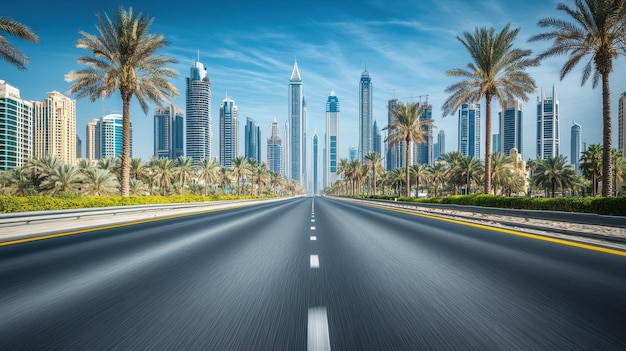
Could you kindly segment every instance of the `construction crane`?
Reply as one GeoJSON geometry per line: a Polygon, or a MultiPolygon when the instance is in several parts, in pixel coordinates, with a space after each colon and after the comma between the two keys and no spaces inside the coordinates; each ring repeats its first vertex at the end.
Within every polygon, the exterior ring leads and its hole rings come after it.
{"type": "Polygon", "coordinates": [[[422,98],[425,97],[425,99],[424,104],[428,105],[428,99],[429,95],[411,95],[410,97],[406,97],[402,99],[410,99],[412,103],[414,99],[415,98],[419,98],[419,103],[421,106],[422,102],[422,98]]]}

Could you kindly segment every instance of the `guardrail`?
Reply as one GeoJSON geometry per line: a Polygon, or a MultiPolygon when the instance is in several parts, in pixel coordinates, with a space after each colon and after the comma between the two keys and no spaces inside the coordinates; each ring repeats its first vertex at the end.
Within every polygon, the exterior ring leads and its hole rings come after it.
{"type": "Polygon", "coordinates": [[[596,214],[553,211],[527,210],[508,209],[463,205],[420,203],[402,202],[398,201],[374,199],[349,199],[351,200],[377,203],[391,207],[412,209],[444,216],[451,216],[468,220],[483,220],[488,219],[506,226],[512,226],[529,229],[547,231],[569,235],[574,235],[613,242],[622,244],[626,244],[626,217],[601,215],[596,214]],[[612,232],[618,232],[618,235],[606,235],[602,233],[594,233],[571,229],[566,229],[555,226],[540,225],[511,220],[504,218],[484,218],[484,216],[497,216],[549,221],[591,226],[600,226],[614,228],[612,232]]]}

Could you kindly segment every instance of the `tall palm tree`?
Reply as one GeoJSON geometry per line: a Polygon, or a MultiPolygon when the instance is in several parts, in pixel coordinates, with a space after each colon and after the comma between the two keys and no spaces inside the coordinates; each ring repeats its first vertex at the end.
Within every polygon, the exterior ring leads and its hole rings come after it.
{"type": "Polygon", "coordinates": [[[492,122],[491,113],[491,104],[493,97],[498,100],[504,108],[507,100],[517,98],[528,101],[528,94],[534,92],[536,86],[534,80],[525,72],[526,68],[538,65],[540,61],[530,58],[532,51],[513,48],[513,43],[520,29],[510,29],[509,23],[497,34],[494,28],[476,27],[474,33],[464,32],[462,37],[456,37],[468,51],[473,61],[467,64],[467,68],[459,68],[448,70],[445,75],[463,79],[446,88],[446,92],[451,94],[442,107],[444,116],[453,114],[466,102],[479,102],[481,98],[485,98],[485,135],[489,136],[485,140],[485,172],[484,193],[489,193],[491,189],[491,126],[492,122]]]}
{"type": "Polygon", "coordinates": [[[366,162],[367,169],[368,173],[371,172],[372,176],[372,182],[373,194],[376,195],[377,193],[376,185],[377,181],[377,174],[381,173],[384,170],[381,164],[382,158],[380,154],[376,152],[370,152],[363,158],[366,162]]]}
{"type": "MultiPolygon", "coordinates": [[[[0,17],[0,32],[4,32],[19,39],[34,43],[38,43],[40,38],[28,27],[10,18],[0,17]]],[[[29,61],[27,57],[18,49],[14,45],[10,44],[4,35],[0,34],[0,57],[12,64],[22,71],[26,70],[26,65],[29,61]]]]}
{"type": "Polygon", "coordinates": [[[618,193],[617,184],[618,181],[623,181],[626,171],[626,160],[623,158],[621,153],[614,149],[612,151],[612,165],[613,179],[612,178],[614,194],[616,197],[618,193]]]}
{"type": "Polygon", "coordinates": [[[155,177],[156,186],[158,186],[161,192],[161,195],[166,195],[172,185],[172,181],[175,174],[175,169],[176,167],[175,162],[167,158],[163,158],[159,159],[152,159],[152,166],[155,177]]]}
{"type": "Polygon", "coordinates": [[[274,190],[274,195],[276,195],[279,187],[283,185],[284,183],[283,177],[279,173],[275,172],[270,172],[270,186],[272,186],[274,190]]]}
{"type": "Polygon", "coordinates": [[[546,18],[539,21],[538,25],[543,28],[551,28],[552,31],[532,36],[529,41],[553,40],[552,46],[547,50],[539,55],[540,59],[563,54],[569,54],[568,59],[563,66],[560,73],[561,81],[583,58],[591,56],[584,67],[581,80],[581,85],[585,84],[588,79],[592,76],[592,87],[596,88],[600,79],[602,83],[603,129],[602,196],[612,196],[612,167],[611,160],[612,140],[611,103],[609,77],[613,69],[613,62],[618,56],[626,52],[626,2],[622,0],[576,0],[574,9],[560,2],[557,6],[557,10],[565,12],[571,19],[546,18]]]}
{"type": "Polygon", "coordinates": [[[537,185],[541,186],[546,190],[550,190],[552,198],[555,196],[556,187],[561,187],[563,191],[566,187],[570,186],[574,180],[576,173],[571,164],[567,164],[567,158],[561,155],[554,157],[550,157],[543,160],[537,165],[535,176],[533,180],[537,185]]]}
{"type": "Polygon", "coordinates": [[[412,174],[415,181],[416,187],[416,197],[420,197],[419,196],[420,183],[424,184],[428,180],[430,175],[429,173],[429,169],[428,165],[422,164],[416,164],[410,167],[410,169],[411,174],[412,174]]]}
{"type": "Polygon", "coordinates": [[[130,179],[145,181],[148,177],[148,165],[140,158],[132,158],[130,164],[130,179]]]}
{"type": "Polygon", "coordinates": [[[432,119],[421,119],[426,105],[422,105],[418,103],[398,103],[395,109],[390,110],[393,117],[391,124],[382,130],[389,130],[389,134],[385,140],[392,147],[400,144],[401,140],[405,142],[405,172],[406,196],[410,197],[410,149],[412,143],[417,145],[426,142],[426,137],[431,137],[432,123],[432,119]]]}
{"type": "Polygon", "coordinates": [[[180,156],[176,160],[176,170],[175,172],[179,182],[181,191],[181,195],[185,195],[185,186],[191,182],[196,173],[196,168],[193,164],[192,157],[180,156]]]}
{"type": "Polygon", "coordinates": [[[602,174],[603,150],[603,146],[596,144],[591,144],[586,150],[581,153],[580,165],[580,169],[582,173],[585,177],[591,181],[592,196],[596,196],[598,192],[598,186],[599,180],[602,174]]]}
{"type": "Polygon", "coordinates": [[[130,146],[130,102],[134,95],[137,99],[146,115],[148,111],[148,102],[154,102],[160,106],[163,100],[171,101],[170,97],[178,95],[178,91],[169,80],[177,77],[177,71],[166,65],[176,63],[175,59],[156,54],[157,50],[169,44],[161,34],[148,34],[154,19],[147,15],[133,12],[132,8],[126,9],[120,7],[112,20],[105,13],[104,18],[98,15],[98,35],[92,35],[80,30],[80,36],[75,47],[91,51],[94,56],[80,56],[77,62],[89,67],[67,73],[65,80],[73,83],[69,92],[77,94],[77,98],[89,97],[91,103],[119,91],[122,101],[122,153],[120,191],[122,196],[129,196],[130,146]]]}
{"type": "Polygon", "coordinates": [[[499,152],[494,152],[492,155],[492,187],[494,195],[497,195],[498,186],[502,190],[501,193],[503,193],[504,186],[509,180],[512,176],[513,161],[512,161],[511,157],[499,152]]]}
{"type": "Polygon", "coordinates": [[[226,187],[231,186],[232,182],[231,175],[232,173],[230,169],[225,167],[221,167],[219,171],[219,179],[220,185],[222,189],[223,194],[226,194],[226,187]]]}
{"type": "Polygon", "coordinates": [[[204,185],[204,190],[203,195],[207,197],[207,192],[209,187],[218,181],[219,164],[209,158],[201,159],[200,164],[199,163],[200,168],[198,172],[198,177],[203,181],[204,185]]]}
{"type": "Polygon", "coordinates": [[[458,151],[453,151],[455,152],[450,152],[443,155],[443,160],[447,165],[447,174],[446,174],[448,182],[452,185],[453,195],[457,194],[464,183],[463,179],[457,176],[459,174],[458,169],[464,157],[462,153],[458,151]]]}
{"type": "Polygon", "coordinates": [[[466,195],[470,194],[471,188],[471,184],[477,180],[479,174],[482,170],[482,165],[479,159],[469,156],[467,156],[462,158],[458,168],[459,177],[465,180],[466,190],[466,195]]]}
{"type": "Polygon", "coordinates": [[[248,163],[248,159],[243,156],[238,156],[233,159],[232,164],[232,169],[231,167],[232,172],[236,179],[237,183],[237,194],[239,197],[242,185],[241,183],[246,176],[249,175],[248,163]]]}
{"type": "Polygon", "coordinates": [[[431,167],[430,172],[431,180],[434,187],[434,196],[437,197],[438,195],[438,188],[445,182],[447,169],[447,165],[442,162],[438,162],[433,166],[431,167]]]}

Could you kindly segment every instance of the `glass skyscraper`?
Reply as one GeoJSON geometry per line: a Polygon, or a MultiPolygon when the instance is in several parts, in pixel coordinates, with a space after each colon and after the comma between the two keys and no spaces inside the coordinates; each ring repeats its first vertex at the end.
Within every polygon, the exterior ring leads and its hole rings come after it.
{"type": "MultiPolygon", "coordinates": [[[[114,157],[118,157],[122,155],[123,136],[122,133],[122,114],[110,114],[103,117],[99,122],[97,127],[97,131],[100,142],[100,158],[114,157]]],[[[130,153],[132,158],[132,127],[131,130],[131,146],[130,153]]]]}
{"type": "Polygon", "coordinates": [[[271,125],[271,132],[270,136],[267,140],[267,160],[270,171],[284,175],[282,156],[282,139],[280,138],[279,127],[276,118],[271,125]]]}
{"type": "MultiPolygon", "coordinates": [[[[432,165],[434,161],[434,143],[432,135],[432,126],[428,126],[424,128],[430,135],[425,137],[425,142],[419,144],[413,145],[413,157],[412,164],[421,164],[432,165]]],[[[432,120],[432,105],[425,104],[425,109],[423,113],[420,117],[420,121],[428,120],[432,120]]]]}
{"type": "Polygon", "coordinates": [[[248,116],[246,120],[245,131],[245,152],[244,154],[246,158],[251,159],[256,159],[257,164],[261,165],[261,135],[260,128],[257,124],[256,121],[249,117],[248,116]]]}
{"type": "Polygon", "coordinates": [[[303,165],[304,161],[303,156],[303,144],[305,148],[303,135],[304,131],[303,114],[303,91],[302,82],[297,63],[295,61],[293,69],[289,82],[288,89],[288,135],[287,146],[288,150],[287,154],[289,158],[287,170],[286,170],[288,179],[297,180],[303,187],[303,165]]]}
{"type": "Polygon", "coordinates": [[[372,92],[373,86],[371,76],[366,67],[362,74],[359,85],[359,134],[358,159],[362,161],[364,160],[364,156],[373,150],[373,109],[372,104],[373,96],[372,92]]]}
{"type": "Polygon", "coordinates": [[[154,121],[154,156],[158,158],[165,158],[174,159],[184,155],[184,145],[183,141],[184,135],[184,119],[182,110],[173,106],[164,106],[155,108],[154,121]]]}
{"type": "Polygon", "coordinates": [[[499,113],[499,120],[500,126],[499,130],[500,140],[500,147],[495,150],[500,152],[509,157],[511,149],[516,148],[519,154],[523,154],[522,143],[523,139],[522,110],[522,102],[518,99],[507,101],[506,109],[502,112],[499,113]]]}
{"type": "Polygon", "coordinates": [[[223,167],[232,167],[232,160],[238,155],[239,149],[238,109],[235,103],[236,102],[228,97],[225,98],[220,106],[220,165],[223,167]]]}
{"type": "Polygon", "coordinates": [[[339,132],[340,110],[340,103],[333,89],[328,97],[326,105],[326,129],[325,162],[324,170],[325,168],[325,187],[332,186],[337,180],[337,173],[339,145],[339,132]]]}
{"type": "Polygon", "coordinates": [[[570,163],[575,167],[576,172],[580,174],[580,160],[582,152],[582,127],[574,121],[571,130],[571,146],[570,163]]]}
{"type": "MultiPolygon", "coordinates": [[[[392,146],[388,141],[387,144],[387,156],[386,158],[387,170],[390,171],[396,168],[403,168],[405,161],[405,141],[401,141],[397,144],[392,146]]],[[[396,98],[388,100],[388,125],[391,125],[395,122],[395,118],[392,111],[397,108],[398,101],[396,98]]],[[[388,133],[389,136],[389,130],[388,133]]]]}
{"type": "Polygon", "coordinates": [[[473,157],[479,159],[480,157],[480,104],[470,103],[464,103],[459,111],[459,139],[458,143],[460,152],[465,156],[473,157]]]}
{"type": "Polygon", "coordinates": [[[211,99],[211,82],[208,76],[207,68],[197,60],[191,68],[190,75],[186,80],[186,152],[187,156],[192,158],[194,163],[198,164],[200,160],[213,157],[212,146],[213,137],[212,132],[211,99]]]}
{"type": "Polygon", "coordinates": [[[537,100],[537,157],[543,159],[559,156],[560,154],[560,133],[559,110],[559,103],[554,85],[551,98],[546,96],[543,89],[541,91],[541,95],[537,100]]]}
{"type": "Polygon", "coordinates": [[[318,188],[318,159],[319,155],[318,154],[319,140],[317,132],[313,134],[313,190],[313,194],[317,194],[319,189],[318,188]]]}
{"type": "Polygon", "coordinates": [[[435,161],[439,160],[443,154],[444,155],[446,153],[445,148],[445,132],[444,130],[440,130],[437,136],[437,142],[435,147],[434,156],[435,161]]]}
{"type": "Polygon", "coordinates": [[[15,168],[23,166],[29,158],[33,157],[32,139],[33,129],[33,104],[20,98],[20,90],[10,85],[4,81],[0,79],[0,170],[6,171],[15,168]]]}
{"type": "Polygon", "coordinates": [[[373,151],[377,153],[382,157],[383,156],[382,151],[382,140],[380,132],[380,130],[378,127],[377,122],[375,119],[373,126],[373,151]]]}

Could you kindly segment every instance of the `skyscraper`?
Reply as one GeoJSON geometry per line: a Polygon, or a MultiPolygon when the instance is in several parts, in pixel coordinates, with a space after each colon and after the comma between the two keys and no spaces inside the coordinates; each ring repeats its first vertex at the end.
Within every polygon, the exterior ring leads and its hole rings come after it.
{"type": "Polygon", "coordinates": [[[580,174],[580,160],[582,151],[582,130],[581,126],[574,121],[571,130],[571,144],[570,163],[575,167],[576,172],[580,174]]]}
{"type": "Polygon", "coordinates": [[[357,148],[353,147],[349,147],[349,160],[351,161],[356,160],[358,156],[358,152],[357,148]]]}
{"type": "Polygon", "coordinates": [[[326,120],[325,155],[324,159],[325,165],[325,182],[324,187],[332,186],[337,180],[338,153],[339,149],[339,131],[340,109],[340,103],[333,89],[328,97],[326,105],[326,120]]]}
{"type": "Polygon", "coordinates": [[[245,131],[245,150],[244,154],[246,158],[251,159],[256,159],[257,164],[261,165],[261,135],[260,128],[257,124],[256,121],[249,117],[248,116],[246,120],[245,131]]]}
{"type": "Polygon", "coordinates": [[[492,134],[492,153],[498,152],[502,152],[501,149],[502,149],[501,140],[501,134],[497,133],[499,134],[492,134]]]}
{"type": "Polygon", "coordinates": [[[522,145],[523,137],[523,129],[522,118],[523,114],[522,109],[522,102],[518,99],[507,101],[506,109],[502,112],[499,113],[499,121],[500,125],[499,129],[500,141],[500,147],[495,150],[500,152],[509,157],[511,149],[516,148],[519,154],[523,153],[522,145]]]}
{"type": "Polygon", "coordinates": [[[164,106],[155,108],[154,121],[154,156],[158,158],[165,158],[174,159],[184,155],[184,145],[183,140],[184,134],[183,127],[184,123],[182,110],[173,106],[164,106]]]}
{"type": "Polygon", "coordinates": [[[76,157],[77,159],[82,158],[82,141],[78,134],[77,136],[76,134],[76,157]]]}
{"type": "Polygon", "coordinates": [[[271,132],[270,136],[267,140],[267,160],[270,171],[284,175],[282,155],[282,140],[280,137],[279,126],[275,118],[274,121],[271,125],[271,132]]]}
{"type": "Polygon", "coordinates": [[[311,190],[308,187],[309,182],[308,178],[307,165],[308,161],[307,154],[307,122],[308,112],[306,102],[304,95],[303,94],[302,103],[302,137],[301,148],[302,152],[301,163],[301,175],[302,173],[301,181],[301,185],[307,190],[311,190]]]}
{"type": "Polygon", "coordinates": [[[372,103],[373,97],[372,90],[373,88],[371,76],[366,67],[360,78],[359,89],[359,134],[358,157],[359,160],[363,161],[365,155],[366,155],[373,150],[373,139],[372,135],[373,131],[373,110],[372,103]]]}
{"type": "Polygon", "coordinates": [[[4,171],[23,166],[29,158],[33,157],[32,139],[33,131],[33,104],[20,98],[20,90],[10,85],[4,81],[0,79],[0,170],[4,171]]]}
{"type": "Polygon", "coordinates": [[[551,97],[547,97],[544,92],[543,87],[541,90],[541,96],[537,98],[537,157],[544,159],[559,156],[560,154],[560,147],[559,104],[555,87],[553,85],[553,92],[551,97]]]}
{"type": "Polygon", "coordinates": [[[626,92],[623,92],[620,96],[618,102],[618,152],[621,152],[622,158],[626,159],[626,92]]]}
{"type": "MultiPolygon", "coordinates": [[[[421,164],[432,165],[434,161],[434,149],[432,133],[432,126],[428,126],[424,128],[431,136],[425,136],[425,143],[416,144],[412,145],[413,154],[412,157],[412,164],[421,164]]],[[[420,117],[420,121],[432,120],[432,106],[426,103],[424,111],[420,117]]]]}
{"type": "Polygon", "coordinates": [[[57,156],[61,162],[72,165],[76,165],[76,101],[71,99],[56,91],[48,92],[48,97],[42,102],[33,102],[33,118],[34,122],[33,129],[34,141],[33,156],[36,158],[40,158],[46,155],[57,156]]]}
{"type": "Polygon", "coordinates": [[[87,124],[86,129],[86,159],[91,161],[99,159],[101,154],[99,137],[98,130],[99,119],[93,119],[87,124]]]}
{"type": "Polygon", "coordinates": [[[312,148],[313,154],[313,194],[317,194],[319,189],[318,188],[318,146],[319,148],[318,141],[318,135],[316,131],[313,136],[313,150],[312,148]]]}
{"type": "Polygon", "coordinates": [[[382,156],[382,140],[380,132],[380,130],[378,127],[377,122],[375,119],[373,126],[373,151],[377,153],[382,156]]]}
{"type": "Polygon", "coordinates": [[[289,157],[287,173],[288,178],[299,182],[303,186],[303,134],[303,93],[302,80],[298,68],[297,62],[294,62],[293,70],[289,82],[288,88],[289,92],[288,99],[288,141],[287,145],[288,151],[287,153],[289,157]]]}
{"type": "Polygon", "coordinates": [[[232,160],[238,155],[239,149],[238,111],[235,101],[228,97],[223,100],[220,106],[220,165],[223,167],[232,167],[232,160]]]}
{"type": "Polygon", "coordinates": [[[465,156],[473,157],[479,159],[480,157],[480,104],[470,103],[464,103],[459,111],[459,141],[458,143],[460,152],[465,156]]]}
{"type": "Polygon", "coordinates": [[[440,130],[437,136],[437,140],[434,157],[435,161],[440,159],[442,155],[446,154],[445,147],[445,132],[444,130],[440,130]]]}
{"type": "MultiPolygon", "coordinates": [[[[114,157],[118,157],[122,155],[123,136],[122,135],[122,114],[110,114],[102,117],[97,126],[96,129],[100,143],[100,158],[114,157]]],[[[130,153],[132,158],[132,124],[131,127],[131,146],[130,153]]]]}
{"type": "MultiPolygon", "coordinates": [[[[397,144],[392,146],[388,141],[387,144],[387,170],[390,171],[396,168],[403,168],[405,161],[405,141],[401,141],[397,144]]],[[[395,118],[392,111],[396,109],[398,104],[398,100],[396,98],[388,100],[388,125],[391,125],[395,122],[395,118]]]]}
{"type": "Polygon", "coordinates": [[[186,80],[186,142],[187,156],[192,158],[194,163],[198,164],[200,160],[207,158],[212,158],[213,154],[212,149],[212,142],[213,138],[212,131],[211,100],[211,84],[206,67],[197,60],[190,69],[190,76],[186,80]]]}

